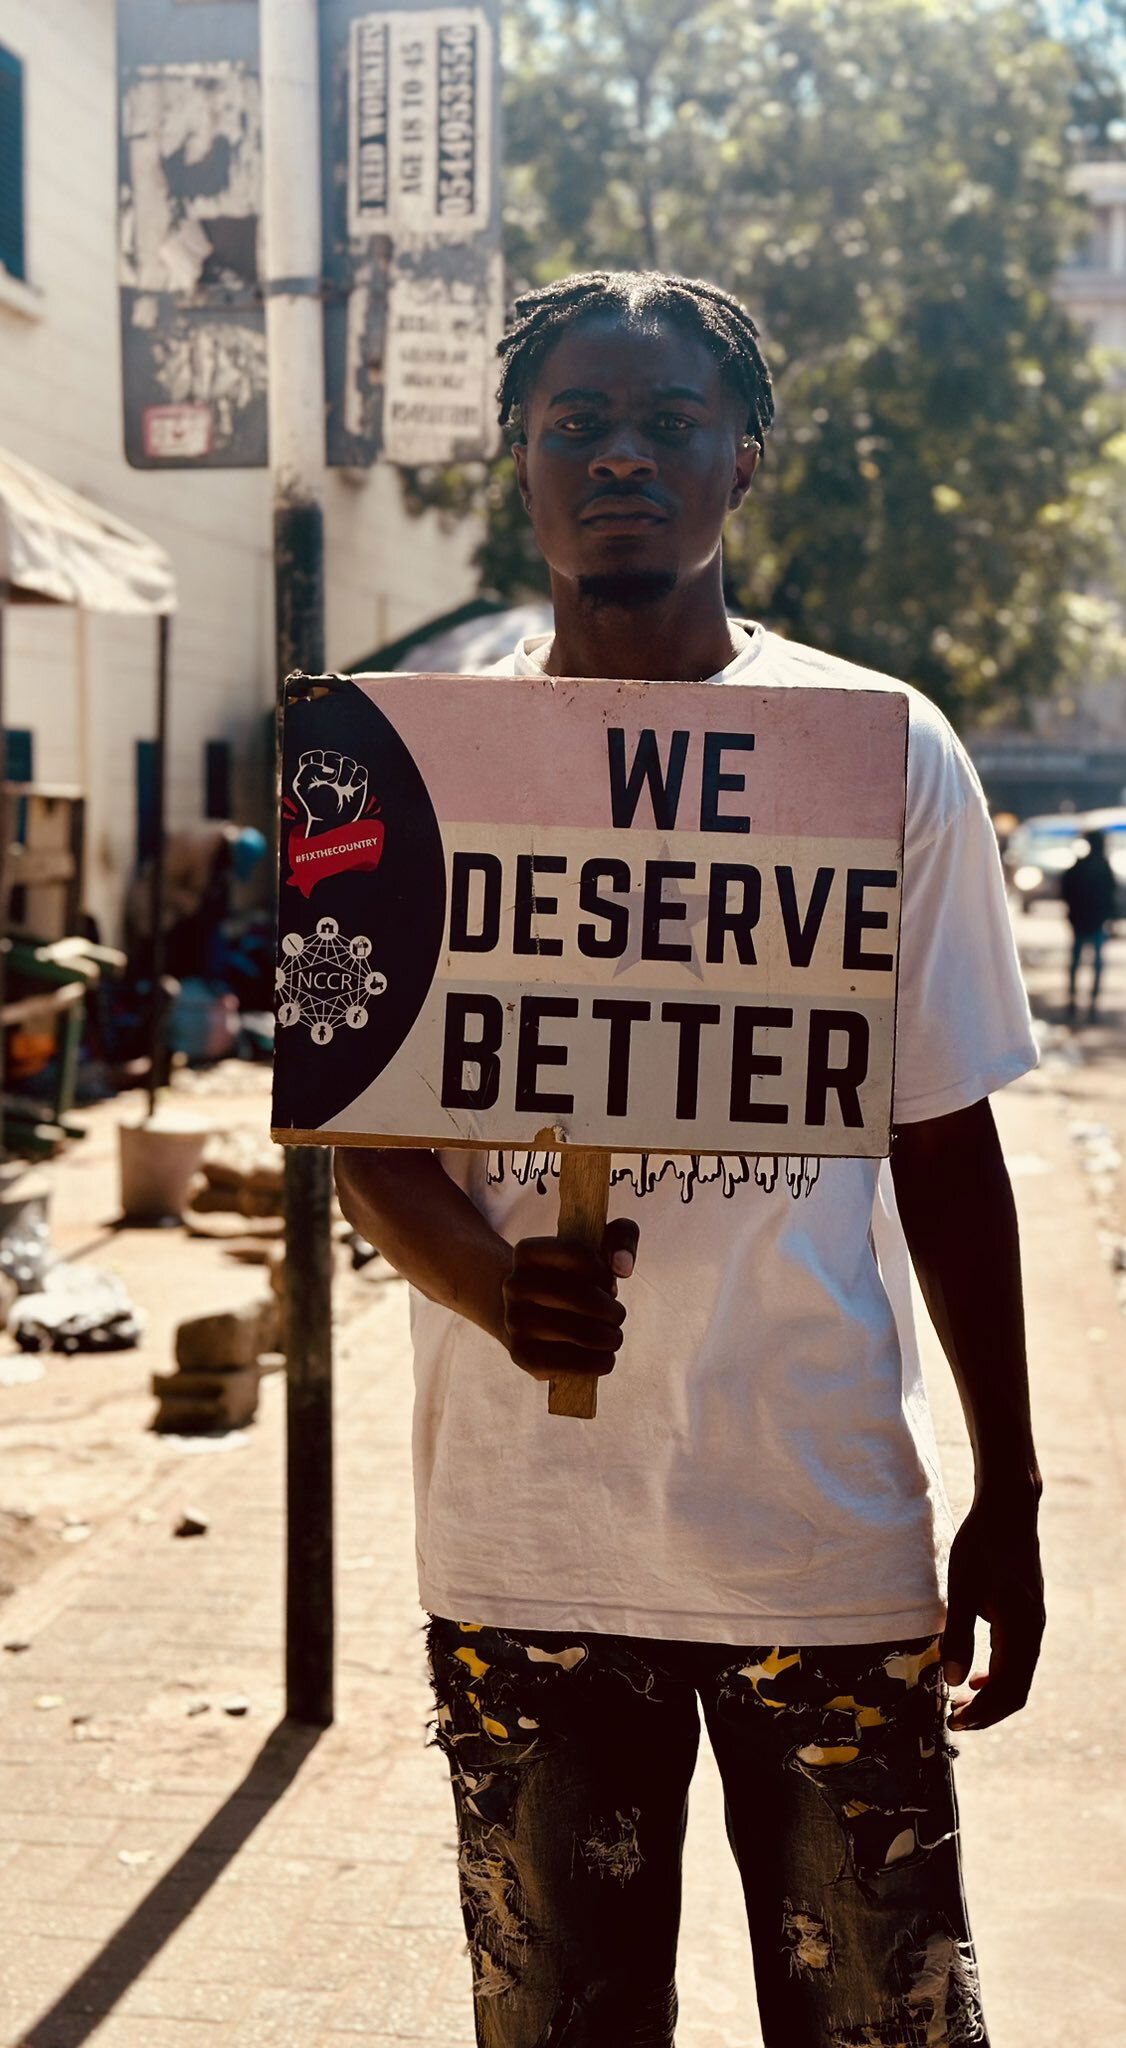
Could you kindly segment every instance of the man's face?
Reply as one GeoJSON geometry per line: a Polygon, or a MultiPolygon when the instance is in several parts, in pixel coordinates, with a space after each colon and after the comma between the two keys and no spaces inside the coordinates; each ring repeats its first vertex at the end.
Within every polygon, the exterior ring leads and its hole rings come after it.
{"type": "Polygon", "coordinates": [[[628,603],[667,593],[710,563],[719,550],[725,517],[742,500],[753,476],[758,450],[744,443],[745,407],[724,384],[718,363],[702,340],[660,319],[638,332],[609,315],[592,315],[568,329],[543,361],[525,407],[526,443],[513,448],[522,495],[540,547],[551,569],[593,595],[611,598],[618,588],[628,603]]]}

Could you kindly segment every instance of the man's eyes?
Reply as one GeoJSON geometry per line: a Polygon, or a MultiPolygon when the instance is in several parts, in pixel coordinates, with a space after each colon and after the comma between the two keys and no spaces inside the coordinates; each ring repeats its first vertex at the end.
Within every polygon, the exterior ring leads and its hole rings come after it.
{"type": "MultiPolygon", "coordinates": [[[[556,421],[555,430],[571,438],[600,431],[604,424],[600,416],[590,413],[570,415],[556,421]]],[[[680,434],[697,426],[698,422],[690,417],[673,412],[662,412],[653,416],[651,424],[657,431],[680,434]]]]}

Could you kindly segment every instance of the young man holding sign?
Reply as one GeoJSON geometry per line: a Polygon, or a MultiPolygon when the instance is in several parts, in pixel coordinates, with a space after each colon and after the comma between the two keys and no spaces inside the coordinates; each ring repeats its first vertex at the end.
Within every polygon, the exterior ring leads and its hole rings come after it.
{"type": "MultiPolygon", "coordinates": [[[[723,1058],[743,1060],[750,1153],[616,1156],[610,1222],[599,1252],[557,1239],[553,1154],[339,1150],[337,1174],[344,1211],[412,1282],[418,1392],[415,1439],[421,1593],[429,1612],[439,1731],[454,1780],[479,2042],[486,2048],[665,2048],[673,2041],[681,1843],[702,1707],[720,1770],[746,1900],[766,2048],[987,2041],[962,1895],[942,1689],[970,1678],[977,1617],[990,1628],[989,1667],[956,1702],[952,1728],[988,1727],[1024,1705],[1043,1630],[1035,1519],[1040,1486],[1029,1421],[1014,1205],[986,1097],[1036,1062],[989,820],[971,766],[939,712],[918,694],[727,617],[722,593],[721,529],[749,489],[773,411],[770,382],[748,313],[715,287],[659,276],[594,273],[527,295],[503,344],[502,405],[525,503],[552,574],[555,636],[521,645],[504,671],[516,677],[623,678],[662,682],[895,692],[908,700],[910,727],[890,1173],[876,1159],[786,1154],[786,1058],[801,1062],[806,1111],[820,1088],[847,1125],[860,1113],[861,1054],[836,1024],[792,1029],[793,1007],[746,1011],[723,1058]],[[977,1467],[974,1505],[952,1541],[946,1622],[940,1581],[949,1532],[911,1325],[904,1236],[961,1393],[977,1467]],[[604,1376],[598,1422],[551,1421],[537,1382],[570,1370],[604,1376]]],[[[607,980],[644,959],[700,962],[774,919],[793,964],[811,956],[825,906],[780,863],[758,869],[753,903],[702,891],[655,843],[649,916],[622,930],[607,980]]],[[[693,750],[686,736],[679,767],[670,745],[608,757],[622,814],[671,831],[681,802],[706,834],[750,832],[758,757],[750,745],[693,750]]],[[[845,995],[879,967],[892,873],[868,866],[851,871],[834,972],[845,995]]],[[[680,1076],[705,1086],[719,1031],[679,1019],[680,1076]]],[[[615,902],[595,876],[589,930],[610,942],[615,902]]],[[[558,907],[549,878],[535,884],[541,935],[558,907]]],[[[806,787],[804,827],[816,833],[819,789],[806,787]]],[[[610,1024],[625,1058],[636,1019],[610,1024]]]]}

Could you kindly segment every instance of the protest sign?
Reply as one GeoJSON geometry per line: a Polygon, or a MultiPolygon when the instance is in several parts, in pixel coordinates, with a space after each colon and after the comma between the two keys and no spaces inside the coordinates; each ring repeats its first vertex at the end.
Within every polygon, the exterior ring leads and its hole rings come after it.
{"type": "Polygon", "coordinates": [[[905,794],[908,701],[899,690],[403,675],[294,680],[285,717],[274,1136],[284,1142],[709,1154],[883,1156],[889,1149],[905,794]]]}

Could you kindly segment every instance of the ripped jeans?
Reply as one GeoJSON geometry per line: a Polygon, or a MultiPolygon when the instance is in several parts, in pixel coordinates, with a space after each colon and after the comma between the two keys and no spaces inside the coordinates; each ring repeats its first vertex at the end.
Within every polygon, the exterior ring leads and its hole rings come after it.
{"type": "Polygon", "coordinates": [[[988,2048],[963,1897],[937,1638],[842,1648],[737,1647],[603,1635],[515,1631],[433,1617],[429,1632],[439,1743],[449,1760],[458,1819],[460,1889],[472,1965],[477,2048],[671,2048],[677,2017],[675,1965],[688,1791],[697,1752],[699,1699],[724,1786],[727,1828],[744,1890],[765,2048],[988,2048]]]}

